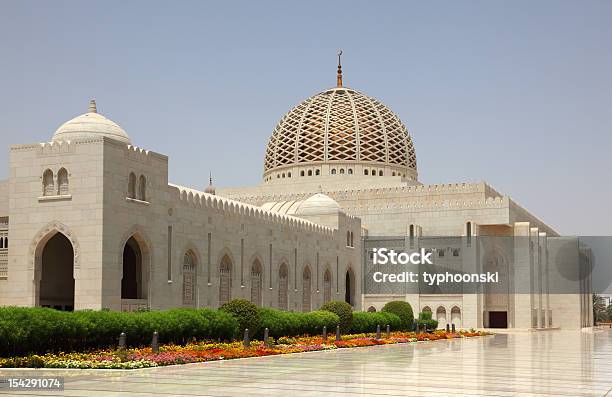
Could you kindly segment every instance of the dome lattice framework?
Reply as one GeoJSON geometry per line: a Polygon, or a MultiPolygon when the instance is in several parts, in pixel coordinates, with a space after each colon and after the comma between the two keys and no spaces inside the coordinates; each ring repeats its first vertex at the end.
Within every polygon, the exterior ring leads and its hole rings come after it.
{"type": "Polygon", "coordinates": [[[395,114],[379,101],[354,90],[344,87],[338,87],[322,92],[307,99],[288,112],[277,125],[268,143],[264,163],[264,178],[277,170],[301,165],[326,163],[331,164],[367,164],[385,166],[398,171],[398,175],[407,174],[415,178],[417,169],[416,156],[411,138],[405,126],[395,114]]]}

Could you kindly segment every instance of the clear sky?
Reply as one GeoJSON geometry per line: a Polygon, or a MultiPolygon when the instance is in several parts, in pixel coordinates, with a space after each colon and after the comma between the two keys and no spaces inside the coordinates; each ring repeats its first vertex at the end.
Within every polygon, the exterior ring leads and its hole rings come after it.
{"type": "Polygon", "coordinates": [[[399,115],[411,132],[416,148],[420,181],[427,183],[474,182],[484,180],[511,197],[564,234],[612,235],[612,1],[526,1],[364,2],[164,1],[52,1],[0,1],[0,127],[1,131],[0,180],[8,176],[8,144],[47,141],[61,123],[86,111],[89,98],[96,98],[99,112],[123,126],[137,146],[169,155],[171,182],[203,189],[211,169],[217,186],[242,186],[260,183],[266,142],[279,118],[300,101],[335,84],[336,50],[342,47],[345,85],[380,99],[399,115]]]}

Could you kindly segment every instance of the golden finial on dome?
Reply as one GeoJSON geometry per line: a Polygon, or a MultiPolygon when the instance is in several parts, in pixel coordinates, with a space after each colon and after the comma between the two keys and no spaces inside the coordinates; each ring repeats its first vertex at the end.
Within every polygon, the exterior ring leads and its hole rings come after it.
{"type": "Polygon", "coordinates": [[[95,99],[91,99],[89,103],[89,107],[88,112],[91,113],[97,113],[97,110],[96,103],[95,99]]]}
{"type": "Polygon", "coordinates": [[[338,54],[337,52],[338,60],[337,80],[337,87],[341,87],[343,86],[342,77],[341,58],[342,52],[343,54],[342,50],[339,50],[338,54]]]}

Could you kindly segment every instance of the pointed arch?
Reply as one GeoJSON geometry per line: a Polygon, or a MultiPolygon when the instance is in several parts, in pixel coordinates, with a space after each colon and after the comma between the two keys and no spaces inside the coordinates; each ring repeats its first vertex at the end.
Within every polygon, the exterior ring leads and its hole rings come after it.
{"type": "Polygon", "coordinates": [[[329,266],[327,266],[324,274],[323,287],[324,293],[323,302],[326,303],[330,302],[331,300],[332,277],[332,274],[329,268],[329,266]]]}
{"type": "Polygon", "coordinates": [[[218,269],[219,273],[219,307],[230,300],[231,300],[232,280],[232,274],[234,261],[233,261],[230,251],[225,249],[219,261],[218,269]]]}
{"type": "Polygon", "coordinates": [[[307,312],[311,311],[311,306],[312,284],[312,275],[311,270],[309,265],[306,265],[303,270],[302,277],[302,311],[307,312]]]}
{"type": "Polygon", "coordinates": [[[51,169],[46,169],[43,174],[42,180],[43,184],[43,196],[50,196],[55,195],[54,181],[54,177],[53,172],[51,169]]]}
{"type": "Polygon", "coordinates": [[[263,267],[259,259],[256,258],[251,265],[250,279],[251,289],[251,302],[259,306],[262,306],[262,300],[263,296],[262,292],[263,278],[263,267]]]}
{"type": "Polygon", "coordinates": [[[73,310],[75,305],[75,280],[78,276],[79,256],[80,250],[78,241],[70,229],[65,225],[59,222],[50,222],[45,227],[41,228],[32,241],[30,247],[30,260],[29,269],[32,270],[34,285],[34,305],[52,307],[61,310],[73,310]]]}
{"type": "Polygon", "coordinates": [[[183,306],[192,307],[197,307],[197,278],[198,258],[195,252],[190,248],[184,251],[182,261],[182,271],[183,275],[182,292],[183,306]]]}
{"type": "Polygon", "coordinates": [[[58,172],[57,177],[58,189],[57,194],[60,195],[68,195],[69,193],[69,184],[68,173],[66,169],[62,167],[58,172]]]}
{"type": "Polygon", "coordinates": [[[288,293],[289,277],[288,266],[283,261],[279,268],[279,297],[278,295],[279,303],[279,308],[282,310],[288,310],[288,293]]]}
{"type": "Polygon", "coordinates": [[[350,304],[351,306],[355,306],[355,276],[351,265],[349,265],[345,275],[345,302],[350,304]]]}
{"type": "Polygon", "coordinates": [[[138,185],[138,199],[142,201],[146,201],[146,179],[144,175],[140,175],[138,185]]]}

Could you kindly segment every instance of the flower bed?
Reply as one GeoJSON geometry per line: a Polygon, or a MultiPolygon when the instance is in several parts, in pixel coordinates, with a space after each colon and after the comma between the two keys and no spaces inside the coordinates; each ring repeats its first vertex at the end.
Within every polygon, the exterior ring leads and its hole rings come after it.
{"type": "Polygon", "coordinates": [[[332,334],[326,341],[320,336],[282,337],[268,347],[262,341],[252,341],[250,348],[245,348],[242,342],[221,343],[213,342],[205,342],[191,343],[184,346],[172,344],[161,346],[159,353],[153,353],[151,348],[136,348],[123,351],[101,350],[85,353],[66,353],[35,355],[24,357],[0,358],[0,368],[69,368],[92,369],[132,369],[190,363],[294,353],[390,344],[481,336],[487,335],[487,333],[478,331],[460,331],[456,333],[448,333],[444,331],[436,331],[432,333],[418,334],[411,332],[392,332],[389,338],[376,339],[374,334],[362,334],[342,335],[341,340],[336,342],[332,334]]]}

